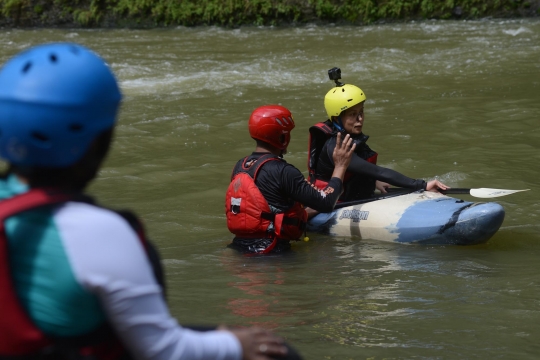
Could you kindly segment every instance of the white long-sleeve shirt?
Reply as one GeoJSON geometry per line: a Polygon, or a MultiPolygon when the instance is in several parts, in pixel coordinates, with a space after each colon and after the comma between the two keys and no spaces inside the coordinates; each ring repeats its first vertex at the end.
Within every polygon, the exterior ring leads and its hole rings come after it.
{"type": "MultiPolygon", "coordinates": [[[[136,359],[177,359],[204,360],[208,359],[239,360],[242,356],[241,344],[232,333],[225,331],[198,332],[183,328],[171,316],[162,295],[160,286],[156,282],[144,248],[134,231],[123,217],[112,211],[86,203],[69,202],[51,209],[34,210],[6,219],[6,230],[11,271],[17,293],[24,307],[35,324],[46,334],[57,336],[82,335],[95,329],[106,319],[119,335],[125,346],[136,359]]],[[[26,187],[12,176],[0,182],[0,200],[26,191],[26,187]]]]}

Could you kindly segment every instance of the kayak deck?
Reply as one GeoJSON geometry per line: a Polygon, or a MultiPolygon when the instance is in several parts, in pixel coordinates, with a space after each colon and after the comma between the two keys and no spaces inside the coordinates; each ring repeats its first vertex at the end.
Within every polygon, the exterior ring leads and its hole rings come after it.
{"type": "Polygon", "coordinates": [[[469,245],[483,243],[490,239],[499,229],[504,219],[505,213],[502,206],[495,202],[481,203],[474,203],[446,196],[442,194],[433,192],[417,192],[342,208],[329,213],[321,213],[314,217],[308,222],[307,231],[323,233],[328,235],[349,237],[353,236],[369,239],[403,243],[442,244],[469,245]]]}

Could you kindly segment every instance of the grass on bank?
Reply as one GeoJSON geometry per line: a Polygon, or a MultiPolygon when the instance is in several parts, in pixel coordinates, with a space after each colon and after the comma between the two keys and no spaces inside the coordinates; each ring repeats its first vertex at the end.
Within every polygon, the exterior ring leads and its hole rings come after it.
{"type": "Polygon", "coordinates": [[[292,23],[321,22],[345,22],[355,24],[368,24],[383,20],[474,18],[492,16],[505,17],[538,14],[539,0],[52,0],[0,0],[0,24],[6,26],[40,26],[127,27],[136,27],[216,25],[231,27],[243,25],[274,25],[292,23]]]}

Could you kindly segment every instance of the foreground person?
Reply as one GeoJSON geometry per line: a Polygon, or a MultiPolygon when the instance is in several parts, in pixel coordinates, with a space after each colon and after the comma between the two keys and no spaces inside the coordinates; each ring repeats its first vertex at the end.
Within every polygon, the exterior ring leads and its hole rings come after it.
{"type": "Polygon", "coordinates": [[[109,148],[121,96],[116,80],[104,61],[86,48],[76,44],[50,44],[36,47],[20,54],[8,62],[0,71],[0,156],[9,163],[9,169],[0,182],[0,359],[7,359],[190,359],[251,359],[300,359],[278,336],[259,328],[229,329],[201,332],[183,328],[172,318],[164,299],[163,275],[157,254],[133,214],[108,210],[97,205],[82,192],[96,175],[109,148]]]}
{"type": "Polygon", "coordinates": [[[328,117],[327,121],[316,124],[310,128],[310,140],[308,156],[308,165],[311,182],[321,189],[325,187],[329,180],[335,166],[332,156],[336,143],[338,134],[349,134],[356,145],[356,150],[347,169],[344,185],[344,192],[339,201],[351,201],[364,199],[372,197],[376,188],[382,193],[386,193],[390,185],[415,190],[425,190],[430,191],[447,190],[447,186],[437,180],[427,182],[421,179],[412,179],[396,171],[376,165],[378,154],[369,147],[366,143],[369,137],[363,133],[364,115],[365,93],[359,88],[353,85],[340,83],[341,72],[337,67],[329,71],[330,78],[336,81],[336,86],[327,93],[324,100],[324,104],[328,117]]]}
{"type": "Polygon", "coordinates": [[[305,229],[307,218],[306,206],[321,212],[331,212],[343,190],[342,183],[345,172],[353,154],[355,147],[352,143],[349,135],[345,135],[342,142],[341,134],[337,134],[331,156],[335,165],[328,179],[327,185],[319,190],[307,182],[301,172],[295,167],[282,159],[290,142],[290,133],[295,126],[291,112],[283,106],[267,105],[255,109],[249,118],[249,133],[256,142],[256,149],[252,154],[238,161],[232,172],[231,181],[226,196],[226,212],[228,229],[235,235],[231,247],[246,253],[266,254],[272,252],[279,252],[290,248],[290,241],[299,239],[305,229]]]}

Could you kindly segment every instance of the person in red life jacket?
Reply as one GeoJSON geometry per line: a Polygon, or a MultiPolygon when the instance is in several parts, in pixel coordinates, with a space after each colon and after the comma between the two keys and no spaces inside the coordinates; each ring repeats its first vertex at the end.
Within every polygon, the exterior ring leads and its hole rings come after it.
{"type": "Polygon", "coordinates": [[[361,89],[353,85],[340,83],[341,73],[340,68],[334,68],[329,71],[330,79],[336,81],[336,86],[327,93],[324,100],[324,104],[328,117],[327,121],[318,123],[310,128],[310,141],[308,155],[309,180],[319,188],[324,188],[329,180],[335,165],[331,155],[335,146],[338,134],[349,134],[357,146],[345,176],[345,190],[339,201],[351,201],[369,198],[374,194],[375,188],[384,194],[391,185],[398,187],[416,190],[438,191],[448,189],[446,185],[437,180],[427,182],[421,179],[412,179],[396,171],[377,165],[377,153],[370,148],[366,143],[369,137],[362,132],[365,119],[364,110],[366,95],[361,89]]]}
{"type": "Polygon", "coordinates": [[[297,168],[282,159],[289,144],[291,131],[295,126],[291,112],[285,107],[277,105],[267,105],[255,109],[249,119],[249,133],[256,142],[256,149],[252,154],[238,161],[233,170],[226,196],[225,208],[228,228],[235,236],[232,242],[229,246],[246,253],[266,254],[272,252],[279,252],[290,248],[290,241],[299,239],[305,229],[307,218],[305,206],[321,212],[332,211],[343,189],[342,183],[344,174],[355,148],[349,135],[345,135],[342,142],[341,134],[337,134],[335,144],[331,156],[335,165],[324,188],[318,189],[308,182],[297,168]]]}
{"type": "Polygon", "coordinates": [[[157,253],[145,236],[141,225],[132,213],[113,211],[99,206],[83,191],[95,176],[109,148],[121,98],[117,82],[108,65],[96,54],[81,45],[61,43],[37,46],[18,55],[6,63],[0,71],[0,155],[10,166],[0,181],[0,359],[110,360],[125,359],[218,359],[245,360],[300,359],[299,355],[274,334],[261,328],[230,329],[223,327],[198,331],[180,326],[171,316],[164,298],[163,275],[157,253]]]}

